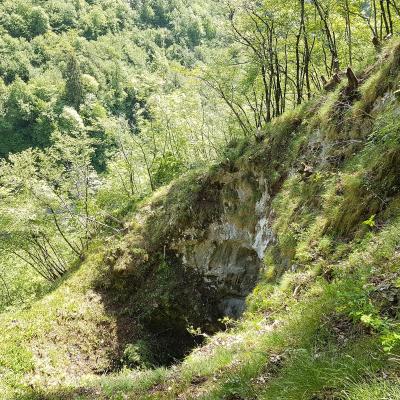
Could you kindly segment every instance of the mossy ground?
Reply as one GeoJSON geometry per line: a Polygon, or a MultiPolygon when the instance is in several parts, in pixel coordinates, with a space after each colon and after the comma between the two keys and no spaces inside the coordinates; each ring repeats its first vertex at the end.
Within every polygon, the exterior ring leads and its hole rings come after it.
{"type": "MultiPolygon", "coordinates": [[[[62,282],[60,286],[28,309],[1,315],[2,339],[0,343],[0,388],[5,399],[172,399],[367,400],[400,399],[400,235],[399,102],[394,93],[399,81],[400,46],[395,42],[366,79],[357,96],[348,99],[338,116],[338,102],[343,103],[343,87],[339,87],[335,93],[315,99],[311,103],[284,116],[270,125],[264,143],[242,142],[228,148],[223,162],[208,173],[200,172],[183,178],[142,206],[153,212],[140,236],[148,240],[154,253],[161,252],[165,241],[173,239],[179,229],[196,216],[198,225],[206,224],[218,215],[220,209],[214,195],[218,190],[213,177],[249,163],[264,171],[272,195],[273,223],[276,241],[267,251],[259,283],[249,298],[246,314],[237,322],[225,321],[229,329],[206,339],[206,343],[191,352],[183,362],[168,368],[136,369],[104,374],[110,356],[104,352],[115,350],[116,317],[93,290],[101,281],[109,289],[110,282],[102,251],[95,247],[85,263],[62,282]],[[209,209],[198,209],[198,197],[209,199],[209,209]]],[[[180,279],[169,264],[168,274],[161,273],[154,282],[159,283],[164,276],[166,290],[156,294],[157,299],[171,289],[172,280],[180,279]]],[[[126,296],[122,294],[118,301],[126,302],[126,296]]]]}

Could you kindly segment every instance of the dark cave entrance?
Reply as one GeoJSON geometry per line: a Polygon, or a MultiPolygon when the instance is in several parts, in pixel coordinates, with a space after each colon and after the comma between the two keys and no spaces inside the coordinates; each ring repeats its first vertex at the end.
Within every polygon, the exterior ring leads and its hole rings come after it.
{"type": "Polygon", "coordinates": [[[245,310],[245,301],[257,283],[262,262],[258,257],[257,252],[246,243],[227,240],[215,245],[205,272],[184,263],[175,253],[166,254],[166,257],[154,264],[139,281],[137,276],[127,277],[110,277],[110,287],[101,290],[103,300],[106,307],[117,321],[116,334],[117,345],[110,353],[111,364],[109,372],[119,370],[124,367],[133,368],[150,368],[163,366],[167,367],[182,361],[193,349],[204,343],[205,337],[226,329],[226,324],[222,322],[222,318],[239,319],[245,310]]]}

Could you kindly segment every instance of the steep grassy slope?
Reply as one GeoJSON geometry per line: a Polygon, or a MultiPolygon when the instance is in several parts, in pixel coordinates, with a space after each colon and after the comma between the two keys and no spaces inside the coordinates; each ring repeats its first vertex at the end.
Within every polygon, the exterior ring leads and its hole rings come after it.
{"type": "MultiPolygon", "coordinates": [[[[397,95],[400,73],[400,45],[394,42],[377,64],[363,75],[364,84],[356,91],[350,91],[344,83],[333,93],[321,96],[270,125],[262,143],[236,143],[227,149],[225,160],[210,170],[191,174],[174,183],[143,204],[130,222],[127,236],[112,239],[101,249],[99,244],[93,248],[86,262],[74,272],[52,293],[25,310],[1,316],[2,340],[0,344],[0,387],[5,398],[38,399],[216,399],[324,400],[337,399],[365,400],[400,399],[400,166],[400,107],[397,95]],[[238,299],[246,293],[232,279],[232,266],[219,261],[219,270],[211,263],[190,269],[191,261],[211,249],[222,260],[223,249],[245,248],[247,260],[254,267],[253,257],[261,252],[256,239],[260,233],[271,232],[254,289],[247,298],[247,310],[239,321],[216,321],[227,310],[219,307],[227,300],[238,299]],[[207,340],[176,366],[164,367],[204,336],[207,340]],[[227,331],[210,335],[225,324],[227,331]],[[193,340],[186,332],[186,326],[192,326],[193,340]]],[[[243,268],[238,270],[245,282],[248,277],[243,268]]]]}

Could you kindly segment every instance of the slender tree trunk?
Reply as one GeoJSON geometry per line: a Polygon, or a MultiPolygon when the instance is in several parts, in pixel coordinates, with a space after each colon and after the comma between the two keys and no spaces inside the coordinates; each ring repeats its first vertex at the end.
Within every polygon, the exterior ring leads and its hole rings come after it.
{"type": "Polygon", "coordinates": [[[325,12],[321,5],[319,0],[312,0],[315,6],[322,23],[323,23],[325,35],[327,40],[329,50],[331,54],[331,64],[329,69],[330,71],[330,75],[335,72],[335,70],[339,69],[339,64],[338,53],[336,43],[335,34],[333,30],[331,30],[328,18],[328,12],[325,12]]]}
{"type": "Polygon", "coordinates": [[[284,100],[283,107],[283,112],[285,112],[286,108],[287,91],[288,85],[288,56],[287,45],[285,42],[285,47],[284,51],[285,55],[285,66],[284,75],[285,79],[284,84],[284,91],[283,96],[284,100]]]}
{"type": "Polygon", "coordinates": [[[381,34],[380,36],[378,30],[377,15],[377,11],[376,0],[372,0],[372,5],[374,20],[374,25],[373,23],[375,35],[376,38],[380,38],[381,41],[382,39],[381,34]]]}
{"type": "Polygon", "coordinates": [[[55,210],[51,207],[49,207],[51,213],[56,227],[61,236],[70,249],[80,258],[82,258],[82,251],[71,242],[67,237],[62,229],[56,216],[55,210]]]}
{"type": "Polygon", "coordinates": [[[350,14],[349,1],[345,0],[345,4],[346,26],[348,45],[349,51],[349,63],[351,67],[353,63],[352,38],[352,31],[350,14]]]}
{"type": "Polygon", "coordinates": [[[394,8],[395,10],[395,12],[399,18],[400,16],[400,8],[397,3],[396,0],[391,0],[390,3],[394,8]]]}
{"type": "Polygon", "coordinates": [[[380,0],[380,5],[381,13],[385,28],[386,34],[387,35],[391,34],[390,33],[390,30],[388,21],[384,4],[384,0],[380,0]]]}
{"type": "Polygon", "coordinates": [[[261,71],[263,83],[265,94],[266,115],[266,117],[267,122],[271,122],[271,109],[270,100],[271,96],[270,89],[269,85],[267,81],[267,73],[265,65],[263,64],[261,68],[261,71]]]}
{"type": "Polygon", "coordinates": [[[298,105],[301,104],[302,100],[302,93],[301,88],[302,86],[300,82],[301,73],[300,56],[300,39],[302,27],[296,38],[296,88],[297,98],[296,102],[298,105]]]}
{"type": "Polygon", "coordinates": [[[388,17],[389,26],[390,34],[393,35],[393,22],[391,10],[391,5],[390,0],[386,0],[386,5],[388,17]]]}

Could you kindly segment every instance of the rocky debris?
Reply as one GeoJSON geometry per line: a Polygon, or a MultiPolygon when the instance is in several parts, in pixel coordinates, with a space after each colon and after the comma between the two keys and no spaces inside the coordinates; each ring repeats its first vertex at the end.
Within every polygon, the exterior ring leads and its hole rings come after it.
{"type": "Polygon", "coordinates": [[[400,277],[398,272],[373,277],[371,280],[371,284],[373,285],[370,295],[371,300],[376,304],[378,304],[380,309],[383,316],[387,317],[396,318],[400,311],[400,289],[398,284],[400,277]]]}
{"type": "Polygon", "coordinates": [[[312,176],[314,172],[314,170],[313,166],[310,165],[305,163],[306,162],[302,162],[297,172],[301,175],[303,180],[306,180],[312,176]]]}

